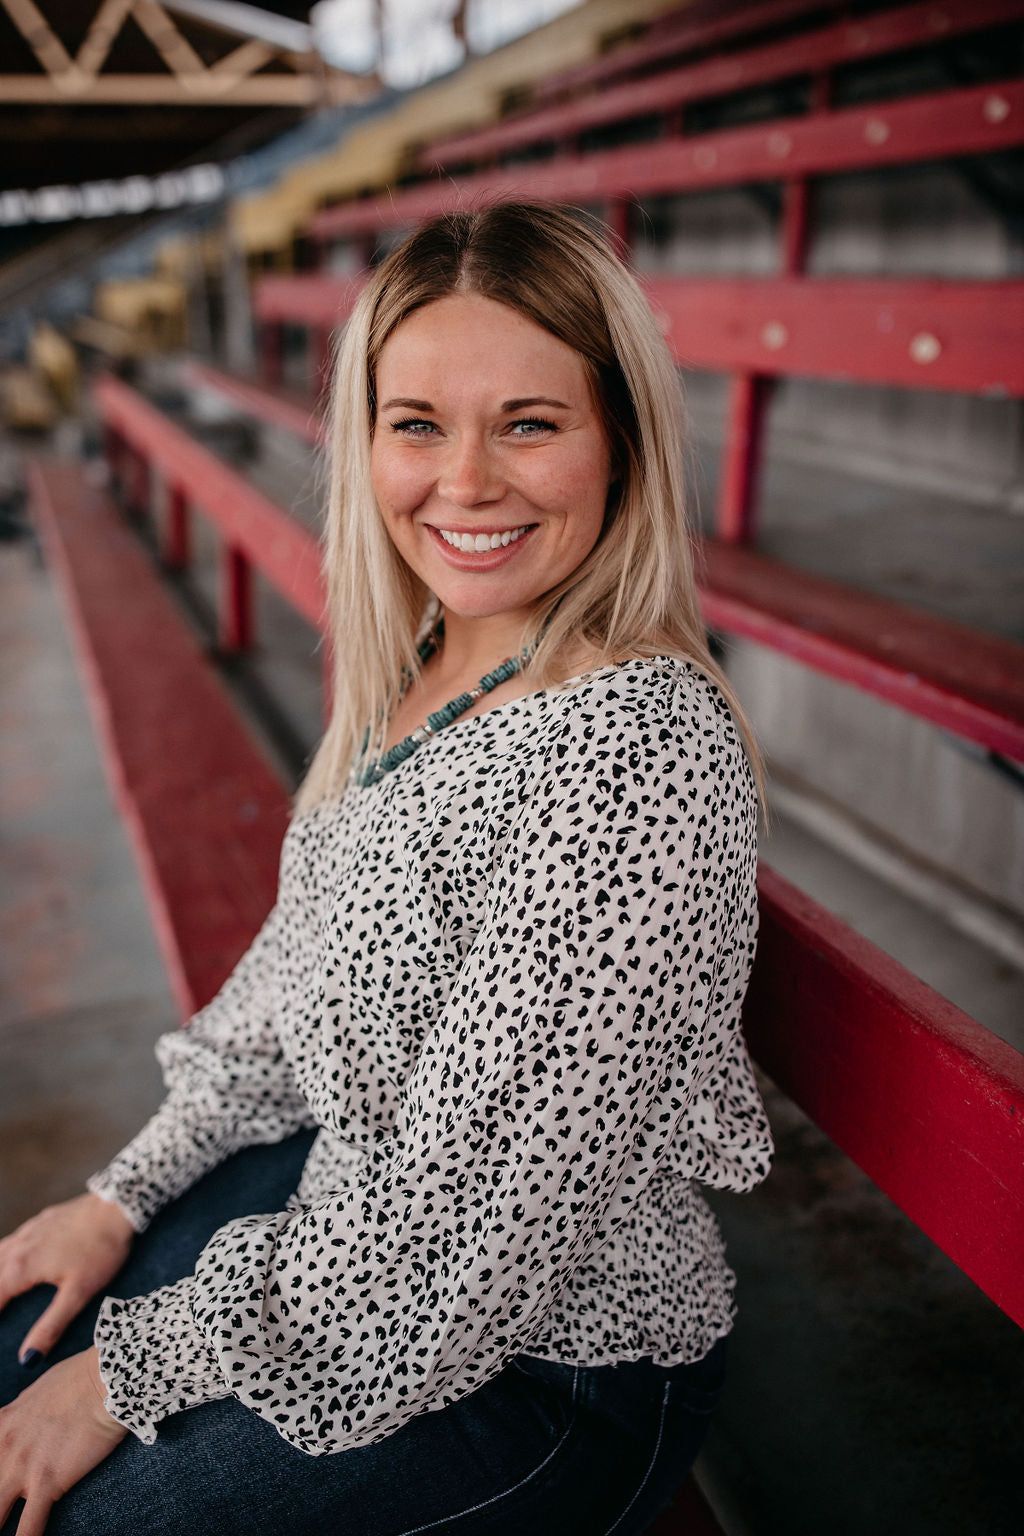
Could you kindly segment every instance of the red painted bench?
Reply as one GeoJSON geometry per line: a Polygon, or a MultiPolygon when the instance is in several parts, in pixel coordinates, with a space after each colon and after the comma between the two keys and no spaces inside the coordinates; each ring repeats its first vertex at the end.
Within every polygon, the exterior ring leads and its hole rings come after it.
{"type": "Polygon", "coordinates": [[[35,461],[28,466],[30,496],[48,562],[62,598],[115,802],[128,829],[165,963],[182,1016],[186,1018],[213,995],[245,949],[273,902],[280,846],[287,820],[287,797],[141,544],[109,496],[91,484],[76,465],[35,461]]]}
{"type": "Polygon", "coordinates": [[[630,43],[622,43],[590,61],[562,70],[537,82],[532,89],[532,105],[538,106],[619,80],[633,78],[692,54],[732,44],[735,40],[749,39],[814,12],[819,14],[842,8],[842,0],[756,0],[698,0],[691,4],[648,21],[643,36],[630,43]]]}
{"type": "Polygon", "coordinates": [[[589,131],[635,119],[677,113],[694,103],[792,79],[809,79],[841,67],[1015,21],[1024,15],[1022,0],[976,0],[969,6],[938,0],[927,1],[842,20],[740,52],[717,54],[677,68],[664,68],[648,77],[613,83],[569,101],[525,113],[490,126],[431,143],[420,153],[420,168],[451,168],[544,143],[566,143],[589,131]]]}
{"type": "Polygon", "coordinates": [[[284,389],[271,387],[259,379],[227,372],[198,359],[185,360],[180,372],[181,382],[191,389],[215,394],[237,406],[242,412],[269,426],[282,429],[312,444],[319,444],[323,437],[322,408],[307,395],[284,389]]]}

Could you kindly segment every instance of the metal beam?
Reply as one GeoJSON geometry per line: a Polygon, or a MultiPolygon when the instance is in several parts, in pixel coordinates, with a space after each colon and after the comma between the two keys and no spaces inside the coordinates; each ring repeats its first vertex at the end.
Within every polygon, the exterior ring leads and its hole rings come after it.
{"type": "Polygon", "coordinates": [[[234,36],[259,40],[271,45],[276,51],[302,53],[315,51],[314,30],[309,24],[236,0],[164,0],[165,8],[181,15],[186,15],[211,27],[234,36]]]}
{"type": "Polygon", "coordinates": [[[0,103],[5,105],[226,106],[252,106],[305,108],[325,104],[340,105],[363,99],[378,89],[374,82],[332,70],[316,74],[236,75],[209,69],[199,74],[180,75],[158,74],[80,76],[75,70],[60,76],[28,75],[0,76],[0,103]]]}

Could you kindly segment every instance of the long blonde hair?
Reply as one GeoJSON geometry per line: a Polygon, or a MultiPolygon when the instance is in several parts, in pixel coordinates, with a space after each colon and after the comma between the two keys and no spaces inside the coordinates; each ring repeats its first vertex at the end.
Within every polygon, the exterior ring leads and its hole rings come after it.
{"type": "Polygon", "coordinates": [[[697,600],[687,513],[682,395],[677,370],[642,291],[611,249],[610,237],[596,222],[556,205],[507,203],[447,214],[426,223],[391,253],[368,281],[352,313],[336,355],[330,416],[332,444],[325,554],[334,676],[331,720],[296,799],[300,812],[341,791],[370,724],[387,719],[408,676],[418,673],[417,640],[432,597],[393,547],[377,508],[371,482],[370,451],[376,415],[375,372],[382,346],[411,312],[453,293],[477,294],[505,304],[570,346],[583,358],[611,449],[614,484],[600,539],[582,564],[538,603],[523,645],[535,647],[524,674],[536,689],[554,687],[570,676],[574,658],[585,648],[595,668],[618,659],[671,655],[692,662],[721,690],[746,740],[750,762],[760,785],[760,764],[753,736],[728,682],[710,655],[697,600]]]}

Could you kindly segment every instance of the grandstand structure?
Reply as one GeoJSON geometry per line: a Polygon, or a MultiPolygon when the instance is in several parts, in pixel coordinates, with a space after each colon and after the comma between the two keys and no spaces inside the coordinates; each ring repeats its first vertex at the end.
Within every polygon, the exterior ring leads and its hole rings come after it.
{"type": "MultiPolygon", "coordinates": [[[[736,1382],[693,1482],[656,1532],[1010,1532],[1019,1516],[1013,1379],[1024,1356],[1024,628],[1020,581],[1024,500],[1024,0],[693,0],[591,0],[579,10],[405,98],[229,211],[225,239],[245,254],[256,366],[244,374],[225,365],[225,334],[214,317],[198,349],[95,380],[90,397],[110,477],[106,489],[78,462],[33,461],[28,480],[46,552],[67,608],[120,809],[130,830],[176,1002],[184,1018],[224,979],[272,898],[287,793],[319,729],[327,668],[314,490],[333,341],[369,268],[420,218],[509,196],[559,200],[599,217],[640,276],[688,384],[697,467],[698,558],[704,619],[766,747],[780,831],[767,842],[760,875],[761,941],[744,1022],[775,1120],[780,1163],[761,1196],[717,1206],[741,1276],[736,1382]]],[[[183,279],[209,298],[198,259],[183,279]]]]}

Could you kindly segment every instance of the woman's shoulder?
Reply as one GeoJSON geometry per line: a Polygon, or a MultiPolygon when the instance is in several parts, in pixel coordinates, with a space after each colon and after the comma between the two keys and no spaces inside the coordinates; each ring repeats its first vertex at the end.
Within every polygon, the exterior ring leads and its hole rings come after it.
{"type": "Polygon", "coordinates": [[[751,791],[752,777],[740,732],[724,694],[695,661],[667,655],[623,660],[568,680],[552,697],[555,758],[580,775],[613,757],[627,766],[635,782],[646,779],[661,786],[728,785],[745,796],[751,791]]]}
{"type": "Polygon", "coordinates": [[[589,726],[634,733],[657,729],[685,736],[734,738],[738,735],[730,707],[717,683],[693,661],[669,655],[627,659],[586,671],[568,680],[554,692],[554,704],[567,723],[584,720],[589,726]]]}

